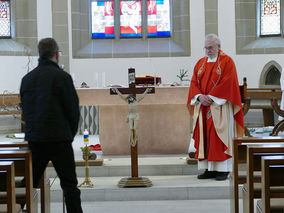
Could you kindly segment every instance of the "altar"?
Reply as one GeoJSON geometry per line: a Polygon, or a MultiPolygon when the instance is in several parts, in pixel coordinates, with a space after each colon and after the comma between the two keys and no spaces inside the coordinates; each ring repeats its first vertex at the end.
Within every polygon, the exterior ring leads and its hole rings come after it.
{"type": "MultiPolygon", "coordinates": [[[[147,94],[144,99],[138,104],[138,110],[140,118],[138,125],[138,154],[183,154],[187,153],[190,140],[190,119],[186,104],[188,91],[189,87],[155,87],[156,94],[147,94]]],[[[129,132],[129,128],[125,118],[128,114],[128,107],[126,103],[117,96],[111,96],[109,88],[82,88],[77,90],[79,98],[80,106],[99,106],[99,136],[100,142],[104,155],[126,155],[130,154],[129,132]]]]}

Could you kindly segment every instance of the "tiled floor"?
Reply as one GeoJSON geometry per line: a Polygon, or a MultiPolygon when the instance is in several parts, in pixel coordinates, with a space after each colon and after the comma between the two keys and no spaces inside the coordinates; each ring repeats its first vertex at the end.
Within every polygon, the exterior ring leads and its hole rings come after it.
{"type": "MultiPolygon", "coordinates": [[[[175,201],[168,200],[164,201],[123,201],[109,202],[83,202],[82,206],[84,213],[209,213],[229,213],[230,207],[229,200],[179,200],[175,201]]],[[[51,210],[52,213],[63,213],[62,203],[52,203],[51,210]]]]}

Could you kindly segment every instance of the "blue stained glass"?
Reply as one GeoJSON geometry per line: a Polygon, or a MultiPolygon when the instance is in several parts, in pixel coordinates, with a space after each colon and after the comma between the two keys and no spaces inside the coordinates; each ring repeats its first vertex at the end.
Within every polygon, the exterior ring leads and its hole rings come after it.
{"type": "Polygon", "coordinates": [[[112,1],[93,1],[92,4],[91,8],[92,20],[92,38],[114,38],[114,2],[112,1]]]}
{"type": "Polygon", "coordinates": [[[104,6],[105,1],[104,3],[104,1],[98,1],[97,4],[97,6],[104,6]]]}
{"type": "Polygon", "coordinates": [[[95,38],[109,38],[107,37],[111,38],[114,38],[114,35],[112,34],[98,33],[92,33],[92,37],[95,38]]]}
{"type": "Polygon", "coordinates": [[[148,37],[169,37],[170,35],[170,4],[169,0],[147,0],[147,4],[148,24],[148,37]]]}
{"type": "Polygon", "coordinates": [[[142,37],[142,33],[136,33],[138,34],[134,33],[124,33],[119,35],[122,37],[142,37]]]}
{"type": "Polygon", "coordinates": [[[170,36],[170,32],[168,31],[159,31],[161,32],[153,33],[148,33],[148,36],[151,37],[169,37],[170,36]]]}

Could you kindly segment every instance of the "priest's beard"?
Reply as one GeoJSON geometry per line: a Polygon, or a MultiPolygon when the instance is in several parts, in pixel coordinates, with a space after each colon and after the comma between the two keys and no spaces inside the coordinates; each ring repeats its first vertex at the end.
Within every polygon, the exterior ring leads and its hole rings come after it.
{"type": "Polygon", "coordinates": [[[206,53],[206,55],[209,59],[213,59],[217,57],[218,55],[218,50],[214,51],[216,52],[206,53]]]}

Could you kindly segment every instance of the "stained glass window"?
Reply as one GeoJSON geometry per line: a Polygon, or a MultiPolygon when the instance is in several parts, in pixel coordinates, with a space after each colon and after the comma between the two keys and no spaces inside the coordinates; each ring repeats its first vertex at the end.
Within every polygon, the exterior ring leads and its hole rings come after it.
{"type": "Polygon", "coordinates": [[[169,37],[171,34],[171,16],[170,18],[171,10],[170,5],[171,0],[91,0],[91,18],[92,24],[91,28],[92,38],[112,38],[119,36],[122,38],[130,38],[153,37],[169,37]],[[143,35],[142,36],[142,31],[148,32],[143,35]]]}
{"type": "Polygon", "coordinates": [[[11,25],[10,16],[10,1],[0,0],[0,37],[10,37],[11,35],[11,30],[10,23],[11,25]]]}
{"type": "Polygon", "coordinates": [[[261,29],[260,31],[261,35],[277,35],[281,33],[280,16],[281,18],[280,1],[281,0],[261,0],[261,29]]]}
{"type": "Polygon", "coordinates": [[[148,37],[166,37],[170,36],[170,9],[169,0],[147,0],[147,4],[148,24],[148,37]]]}
{"type": "Polygon", "coordinates": [[[95,38],[114,38],[114,3],[113,1],[95,0],[96,1],[92,1],[91,5],[92,21],[92,37],[95,38]]]}
{"type": "Polygon", "coordinates": [[[120,36],[123,37],[142,37],[142,28],[141,23],[142,25],[141,10],[141,0],[124,0],[120,1],[120,36]]]}

